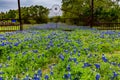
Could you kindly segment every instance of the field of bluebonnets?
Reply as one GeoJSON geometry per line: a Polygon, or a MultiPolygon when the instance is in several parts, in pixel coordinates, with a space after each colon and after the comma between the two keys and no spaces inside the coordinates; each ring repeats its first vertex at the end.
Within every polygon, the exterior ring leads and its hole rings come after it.
{"type": "MultiPolygon", "coordinates": [[[[64,31],[60,29],[54,30],[56,29],[51,29],[50,30],[51,26],[55,27],[55,25],[50,24],[39,27],[35,27],[31,29],[33,30],[27,30],[20,32],[21,31],[11,32],[1,33],[0,36],[0,80],[120,80],[120,32],[118,31],[105,31],[93,29],[88,29],[83,27],[77,28],[72,31],[64,31]],[[49,29],[47,30],[43,29],[45,28],[49,29]]],[[[73,29],[74,25],[69,28],[73,29]]]]}

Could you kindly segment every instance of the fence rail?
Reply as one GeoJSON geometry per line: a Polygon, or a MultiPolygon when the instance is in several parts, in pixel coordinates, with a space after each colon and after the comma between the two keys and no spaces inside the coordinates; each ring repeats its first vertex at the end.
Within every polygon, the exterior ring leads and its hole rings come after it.
{"type": "Polygon", "coordinates": [[[20,24],[16,22],[12,22],[12,20],[20,20],[18,19],[0,19],[0,32],[10,32],[20,30],[20,24]]]}
{"type": "Polygon", "coordinates": [[[96,28],[100,30],[120,30],[120,23],[118,22],[98,22],[94,23],[95,28],[96,28]]]}

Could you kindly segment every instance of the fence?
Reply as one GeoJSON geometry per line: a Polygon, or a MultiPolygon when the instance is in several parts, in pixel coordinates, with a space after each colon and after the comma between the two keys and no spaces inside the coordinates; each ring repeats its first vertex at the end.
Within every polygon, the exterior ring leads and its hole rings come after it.
{"type": "Polygon", "coordinates": [[[8,32],[20,30],[20,24],[16,21],[19,19],[0,19],[0,32],[8,32]]]}

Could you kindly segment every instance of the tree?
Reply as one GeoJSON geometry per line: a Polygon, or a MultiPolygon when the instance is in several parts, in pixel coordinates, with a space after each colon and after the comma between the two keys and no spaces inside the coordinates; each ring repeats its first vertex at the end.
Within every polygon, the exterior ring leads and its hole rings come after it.
{"type": "MultiPolygon", "coordinates": [[[[48,21],[48,17],[49,11],[46,7],[35,5],[34,7],[33,5],[29,7],[21,7],[21,14],[23,23],[27,23],[25,24],[31,23],[35,23],[39,24],[42,23],[46,23],[48,21]]],[[[5,17],[3,18],[12,19],[16,19],[14,18],[18,19],[19,18],[18,11],[19,10],[9,10],[9,11],[5,13],[1,12],[0,14],[2,18],[5,17]]]]}
{"type": "MultiPolygon", "coordinates": [[[[74,23],[75,19],[74,21],[75,18],[77,22],[76,23],[76,24],[81,25],[89,25],[90,19],[91,10],[90,7],[91,6],[90,1],[92,0],[75,0],[77,1],[71,0],[62,0],[63,4],[62,3],[63,17],[72,18],[74,18],[69,22],[74,23]]],[[[119,0],[116,0],[115,2],[111,0],[94,0],[94,22],[115,22],[117,21],[117,17],[120,17],[120,10],[119,3],[118,5],[119,0]]]]}

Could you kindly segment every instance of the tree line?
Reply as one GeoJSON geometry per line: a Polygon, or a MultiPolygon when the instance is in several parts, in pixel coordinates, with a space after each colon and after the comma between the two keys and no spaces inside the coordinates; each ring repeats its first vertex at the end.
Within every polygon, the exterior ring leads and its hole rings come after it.
{"type": "MultiPolygon", "coordinates": [[[[48,8],[41,6],[35,5],[34,7],[33,5],[29,7],[21,7],[21,12],[22,22],[25,24],[34,24],[47,23],[48,21],[48,16],[49,12],[48,8]]],[[[18,10],[10,10],[7,12],[1,12],[0,15],[0,19],[19,19],[19,15],[18,10]]]]}
{"type": "MultiPolygon", "coordinates": [[[[27,7],[23,7],[21,8],[22,22],[25,23],[30,24],[28,23],[37,24],[51,22],[60,22],[69,24],[84,25],[88,25],[90,24],[91,16],[91,0],[62,0],[62,8],[61,8],[63,12],[62,16],[57,16],[50,18],[48,17],[49,11],[49,9],[45,7],[36,5],[34,6],[27,7]]],[[[120,3],[119,5],[120,0],[94,0],[94,13],[93,11],[94,17],[94,22],[120,22],[120,3]]],[[[18,15],[18,10],[11,10],[7,12],[1,12],[0,14],[0,18],[16,18],[16,20],[19,16],[18,15]]]]}
{"type": "MultiPolygon", "coordinates": [[[[66,21],[65,22],[74,24],[83,25],[90,24],[91,16],[91,0],[74,0],[76,1],[72,0],[62,0],[62,4],[63,2],[62,6],[63,14],[62,18],[74,18],[72,19],[66,19],[66,21]]],[[[120,0],[94,0],[94,13],[93,11],[94,17],[94,22],[119,22],[120,20],[120,3],[119,5],[120,0]]]]}

